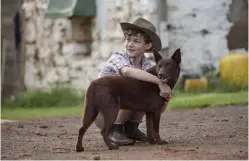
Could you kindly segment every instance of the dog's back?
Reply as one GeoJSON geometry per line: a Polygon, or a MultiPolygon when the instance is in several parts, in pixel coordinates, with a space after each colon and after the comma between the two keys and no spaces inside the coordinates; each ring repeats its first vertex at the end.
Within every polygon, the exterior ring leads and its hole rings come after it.
{"type": "Polygon", "coordinates": [[[157,101],[161,100],[159,104],[164,103],[165,99],[159,96],[159,89],[157,85],[155,84],[142,81],[125,76],[106,76],[93,81],[89,87],[90,88],[95,90],[95,94],[94,98],[98,98],[98,100],[95,99],[95,103],[93,103],[97,106],[102,106],[98,108],[100,108],[105,107],[102,105],[108,104],[109,97],[113,97],[111,98],[116,99],[119,101],[119,105],[117,108],[121,107],[125,107],[127,109],[134,110],[134,111],[138,110],[147,111],[154,104],[155,107],[159,107],[157,101]]]}

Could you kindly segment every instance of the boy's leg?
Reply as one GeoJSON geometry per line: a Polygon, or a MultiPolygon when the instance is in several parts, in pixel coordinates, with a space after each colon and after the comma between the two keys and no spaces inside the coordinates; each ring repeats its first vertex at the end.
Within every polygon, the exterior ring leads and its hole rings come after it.
{"type": "Polygon", "coordinates": [[[135,113],[131,116],[131,117],[125,124],[125,131],[128,135],[128,137],[134,140],[142,141],[146,141],[147,139],[147,135],[138,129],[139,124],[141,123],[143,118],[145,115],[145,113],[143,112],[137,112],[135,113]]]}
{"type": "Polygon", "coordinates": [[[125,145],[134,144],[134,141],[132,139],[128,138],[126,132],[124,130],[124,125],[127,120],[131,117],[132,111],[123,109],[120,109],[117,116],[116,120],[114,124],[114,129],[109,137],[110,137],[111,141],[120,146],[121,145],[125,145]]]}
{"type": "MultiPolygon", "coordinates": [[[[139,112],[132,114],[132,112],[128,110],[120,109],[116,120],[115,123],[115,128],[112,134],[111,135],[112,141],[120,145],[129,143],[130,145],[131,139],[127,138],[127,133],[129,137],[136,140],[146,140],[147,138],[146,134],[142,132],[138,129],[139,124],[141,123],[145,113],[141,112],[139,112]],[[125,122],[125,126],[124,124],[125,122]]],[[[102,114],[100,112],[99,114],[95,120],[95,122],[94,120],[96,126],[101,129],[104,127],[104,119],[102,114]]],[[[162,113],[164,112],[166,108],[168,103],[166,101],[162,109],[162,113]]]]}
{"type": "Polygon", "coordinates": [[[96,126],[100,129],[102,129],[104,126],[104,118],[102,114],[103,113],[99,113],[94,122],[96,126]]]}
{"type": "MultiPolygon", "coordinates": [[[[109,137],[111,140],[113,142],[120,146],[121,145],[126,145],[133,144],[134,142],[133,140],[127,137],[127,135],[124,130],[124,124],[130,117],[132,112],[128,110],[120,109],[116,120],[114,124],[114,128],[109,137]]],[[[94,121],[96,126],[101,129],[104,127],[104,119],[102,114],[100,113],[94,121]]]]}
{"type": "MultiPolygon", "coordinates": [[[[131,138],[135,140],[143,141],[147,140],[147,137],[145,133],[141,132],[138,128],[139,124],[141,123],[143,118],[145,114],[146,113],[140,112],[136,112],[138,113],[134,113],[131,117],[125,124],[125,131],[128,135],[131,138]]],[[[161,113],[163,113],[166,109],[168,102],[165,102],[162,109],[161,113]]]]}

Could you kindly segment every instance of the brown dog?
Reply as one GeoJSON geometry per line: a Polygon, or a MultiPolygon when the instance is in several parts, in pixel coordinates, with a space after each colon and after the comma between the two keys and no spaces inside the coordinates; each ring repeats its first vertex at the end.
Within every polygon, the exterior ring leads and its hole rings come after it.
{"type": "MultiPolygon", "coordinates": [[[[109,134],[111,131],[120,107],[134,111],[142,111],[146,113],[146,121],[148,140],[150,144],[156,143],[161,144],[165,144],[168,142],[161,139],[159,133],[159,126],[161,114],[161,110],[165,101],[165,99],[159,95],[160,90],[156,84],[151,83],[139,80],[124,76],[105,76],[92,81],[86,93],[85,102],[85,111],[83,121],[83,126],[79,129],[78,138],[76,149],[77,152],[85,150],[82,146],[82,140],[84,135],[86,131],[95,119],[99,112],[103,114],[105,125],[101,131],[104,141],[110,150],[113,149],[118,149],[118,146],[112,143],[109,138],[109,134]]],[[[163,81],[164,81],[173,89],[178,79],[180,72],[180,68],[181,56],[180,49],[177,49],[170,59],[163,59],[157,51],[154,51],[154,55],[157,65],[147,70],[150,74],[156,75],[163,81]]]]}

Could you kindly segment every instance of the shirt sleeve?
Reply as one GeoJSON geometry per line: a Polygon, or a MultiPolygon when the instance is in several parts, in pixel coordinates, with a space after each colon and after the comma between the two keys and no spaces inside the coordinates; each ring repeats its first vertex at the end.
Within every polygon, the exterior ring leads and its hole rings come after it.
{"type": "Polygon", "coordinates": [[[115,70],[121,74],[120,72],[121,68],[125,66],[132,67],[130,60],[128,58],[124,57],[124,55],[118,53],[114,53],[111,58],[110,61],[110,63],[114,70],[115,70]]]}
{"type": "Polygon", "coordinates": [[[110,66],[106,65],[101,71],[99,75],[99,77],[110,76],[115,76],[116,75],[116,71],[110,66]]]}
{"type": "Polygon", "coordinates": [[[101,71],[99,75],[99,77],[108,76],[122,75],[122,73],[120,71],[121,68],[125,66],[132,67],[132,66],[128,58],[126,58],[123,54],[116,52],[118,53],[113,53],[112,55],[106,63],[102,70],[101,71]]]}

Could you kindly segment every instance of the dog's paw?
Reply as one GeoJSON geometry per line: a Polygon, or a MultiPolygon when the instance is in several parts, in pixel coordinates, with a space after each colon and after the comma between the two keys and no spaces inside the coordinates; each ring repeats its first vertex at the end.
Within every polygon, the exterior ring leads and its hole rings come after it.
{"type": "Polygon", "coordinates": [[[84,151],[84,148],[81,146],[76,146],[76,152],[80,152],[84,151]]]}
{"type": "Polygon", "coordinates": [[[157,143],[156,140],[152,139],[147,141],[150,143],[148,144],[156,144],[157,143]]]}
{"type": "Polygon", "coordinates": [[[158,144],[160,145],[169,144],[166,140],[162,140],[158,141],[158,144]]]}

